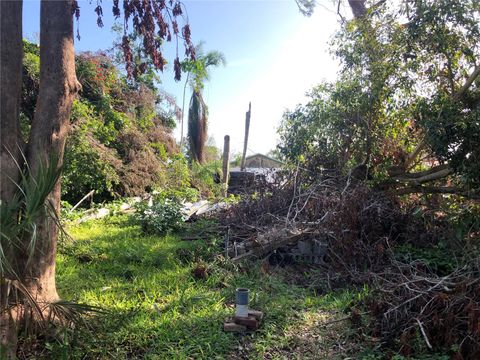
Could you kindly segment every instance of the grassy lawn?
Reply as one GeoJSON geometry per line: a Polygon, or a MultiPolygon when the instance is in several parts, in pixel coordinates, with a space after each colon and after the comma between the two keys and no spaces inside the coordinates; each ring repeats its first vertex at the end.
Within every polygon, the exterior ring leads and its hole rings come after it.
{"type": "Polygon", "coordinates": [[[336,335],[337,324],[324,328],[318,324],[335,318],[357,294],[347,292],[317,297],[314,291],[294,284],[289,279],[290,268],[270,268],[259,262],[236,267],[215,254],[221,252],[221,248],[212,241],[183,241],[176,234],[164,237],[144,236],[138,227],[129,224],[126,218],[112,218],[108,220],[85,223],[79,226],[70,226],[68,230],[74,240],[66,240],[60,248],[57,265],[57,279],[61,298],[103,307],[108,312],[89,320],[92,330],[66,335],[63,341],[51,341],[42,355],[46,358],[72,358],[119,359],[134,358],[157,359],[267,359],[344,358],[341,335],[336,335]],[[223,319],[233,313],[234,291],[236,287],[248,287],[251,291],[251,307],[265,312],[266,316],[260,329],[254,333],[242,335],[222,332],[223,319]],[[199,263],[208,267],[208,277],[197,279],[192,273],[199,263]]]}

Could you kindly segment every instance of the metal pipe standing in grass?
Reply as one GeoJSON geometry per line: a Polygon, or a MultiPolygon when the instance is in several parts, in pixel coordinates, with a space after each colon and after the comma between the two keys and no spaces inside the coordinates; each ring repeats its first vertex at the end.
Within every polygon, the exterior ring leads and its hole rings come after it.
{"type": "Polygon", "coordinates": [[[236,291],[236,311],[235,316],[238,317],[248,317],[248,308],[249,294],[249,290],[245,288],[237,288],[236,291]]]}

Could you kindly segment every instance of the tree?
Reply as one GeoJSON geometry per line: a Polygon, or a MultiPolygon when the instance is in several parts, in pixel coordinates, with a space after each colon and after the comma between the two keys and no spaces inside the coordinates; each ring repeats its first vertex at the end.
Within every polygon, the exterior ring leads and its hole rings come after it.
{"type": "MultiPolygon", "coordinates": [[[[75,66],[73,17],[79,18],[80,10],[76,0],[42,0],[40,15],[40,77],[38,98],[27,144],[23,143],[20,132],[19,112],[22,75],[22,1],[1,1],[1,77],[0,81],[1,121],[1,231],[0,331],[2,350],[10,346],[7,356],[14,356],[16,333],[15,328],[29,311],[35,318],[42,321],[51,304],[59,300],[55,282],[55,263],[58,226],[55,216],[60,206],[60,171],[62,166],[65,142],[68,131],[72,103],[80,87],[76,77],[75,66]]],[[[164,41],[171,41],[173,35],[177,42],[182,39],[188,56],[194,61],[194,49],[190,39],[190,29],[187,23],[179,30],[178,20],[183,12],[180,1],[159,2],[151,0],[140,2],[124,0],[124,34],[122,43],[128,76],[134,76],[142,72],[143,66],[134,64],[127,31],[129,26],[142,37],[145,50],[156,68],[162,70],[165,63],[160,47],[164,41]]],[[[175,78],[180,81],[180,62],[178,54],[174,62],[175,78]]],[[[113,4],[113,12],[116,17],[121,17],[119,1],[115,0],[113,4]]],[[[102,7],[97,4],[98,25],[102,27],[102,7]]]]}
{"type": "MultiPolygon", "coordinates": [[[[196,61],[184,61],[182,65],[184,71],[187,72],[187,81],[190,80],[190,85],[192,89],[192,94],[189,107],[188,120],[188,133],[190,148],[190,153],[192,160],[202,163],[204,162],[204,145],[207,138],[207,125],[208,109],[203,99],[202,92],[205,81],[209,80],[210,76],[209,71],[210,67],[216,67],[226,64],[225,56],[221,52],[215,51],[211,51],[203,55],[203,43],[199,43],[196,48],[196,61]]],[[[183,137],[183,108],[182,111],[182,118],[181,129],[182,127],[181,144],[183,137]]]]}
{"type": "MultiPolygon", "coordinates": [[[[312,100],[307,106],[286,114],[282,134],[286,141],[282,146],[284,155],[290,156],[307,146],[323,152],[323,147],[338,161],[343,149],[349,156],[341,161],[353,166],[360,161],[357,154],[363,151],[369,168],[381,178],[387,175],[390,186],[406,185],[412,191],[425,191],[424,183],[445,179],[453,174],[458,174],[453,180],[459,186],[458,191],[464,194],[480,187],[478,146],[480,142],[478,122],[479,110],[479,64],[480,50],[477,39],[480,35],[480,25],[478,21],[480,6],[476,1],[440,1],[420,0],[388,6],[384,0],[367,7],[368,1],[349,1],[355,19],[344,23],[334,42],[334,52],[342,63],[339,81],[313,93],[312,100]],[[354,84],[355,91],[338,96],[354,84]],[[328,150],[333,144],[338,151],[328,150]],[[429,164],[421,159],[429,159],[429,164]]],[[[435,191],[435,186],[429,186],[427,191],[435,191]]]]}

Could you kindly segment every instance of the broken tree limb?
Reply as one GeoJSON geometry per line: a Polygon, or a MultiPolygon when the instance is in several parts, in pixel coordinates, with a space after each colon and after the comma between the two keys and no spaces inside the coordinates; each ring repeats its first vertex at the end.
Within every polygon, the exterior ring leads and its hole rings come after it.
{"type": "Polygon", "coordinates": [[[472,199],[480,199],[480,194],[472,191],[468,191],[454,187],[445,187],[423,186],[420,185],[416,186],[410,186],[402,188],[394,189],[390,190],[385,193],[395,195],[405,195],[418,193],[431,194],[451,194],[463,196],[472,199]]]}
{"type": "Polygon", "coordinates": [[[85,200],[89,197],[94,195],[95,191],[96,190],[92,190],[82,198],[69,212],[70,213],[71,213],[85,200]]]}
{"type": "Polygon", "coordinates": [[[225,196],[227,196],[228,189],[229,171],[229,165],[230,143],[230,137],[229,135],[225,135],[224,140],[223,159],[222,170],[222,174],[223,194],[225,196]]]}
{"type": "Polygon", "coordinates": [[[449,165],[444,164],[433,167],[427,170],[414,173],[406,173],[400,174],[396,177],[394,177],[394,179],[398,177],[412,179],[416,179],[423,178],[426,176],[449,169],[449,165]]]}
{"type": "Polygon", "coordinates": [[[397,176],[393,177],[393,181],[394,180],[407,183],[420,184],[443,178],[451,174],[453,170],[446,164],[444,165],[440,165],[426,171],[415,173],[407,173],[397,176]]]}
{"type": "Polygon", "coordinates": [[[407,156],[407,158],[404,163],[403,166],[405,170],[406,171],[410,170],[415,162],[415,160],[418,156],[427,146],[425,139],[423,138],[420,142],[416,147],[412,153],[407,156]]]}
{"type": "Polygon", "coordinates": [[[262,234],[257,237],[257,242],[258,246],[250,251],[235,257],[231,260],[234,262],[247,258],[252,257],[260,257],[281,247],[299,240],[306,234],[311,234],[314,230],[309,228],[298,232],[294,233],[285,229],[274,228],[270,231],[266,233],[262,234]]]}
{"type": "Polygon", "coordinates": [[[244,147],[242,156],[241,165],[241,171],[245,171],[245,165],[246,155],[248,144],[249,131],[251,115],[251,101],[249,104],[249,109],[246,113],[245,128],[244,147]]]}
{"type": "Polygon", "coordinates": [[[463,86],[460,89],[454,96],[456,99],[460,99],[466,92],[480,74],[480,65],[476,65],[472,73],[467,79],[463,86]]]}
{"type": "Polygon", "coordinates": [[[429,340],[425,330],[421,322],[418,318],[415,318],[416,321],[420,329],[427,346],[431,351],[433,348],[429,340]]]}

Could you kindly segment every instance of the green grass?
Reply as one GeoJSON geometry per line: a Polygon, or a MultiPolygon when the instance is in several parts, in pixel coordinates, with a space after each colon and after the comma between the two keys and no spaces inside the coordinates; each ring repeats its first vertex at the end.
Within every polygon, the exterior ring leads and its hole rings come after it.
{"type": "Polygon", "coordinates": [[[217,256],[222,250],[210,241],[182,241],[176,234],[164,237],[144,236],[138,227],[129,224],[126,218],[114,218],[106,221],[97,221],[69,227],[68,231],[74,240],[67,240],[60,248],[57,264],[57,284],[60,296],[64,299],[103,307],[108,313],[89,319],[92,331],[78,331],[60,340],[50,341],[41,355],[49,359],[62,358],[124,359],[129,358],[162,359],[215,359],[234,358],[240,348],[250,359],[261,358],[283,358],[281,354],[292,345],[292,331],[298,326],[313,326],[318,319],[332,316],[332,312],[344,309],[357,294],[347,292],[319,297],[313,291],[285,282],[283,274],[288,274],[288,269],[277,271],[263,271],[257,262],[237,267],[217,256]],[[236,287],[248,287],[251,291],[251,307],[265,312],[266,316],[259,331],[246,335],[226,333],[222,330],[223,319],[233,313],[234,293],[236,287]],[[209,272],[207,279],[196,279],[191,273],[199,262],[207,265],[209,272]]]}

